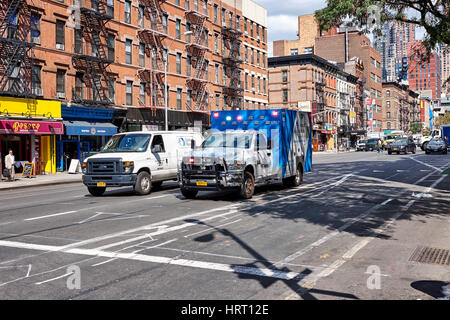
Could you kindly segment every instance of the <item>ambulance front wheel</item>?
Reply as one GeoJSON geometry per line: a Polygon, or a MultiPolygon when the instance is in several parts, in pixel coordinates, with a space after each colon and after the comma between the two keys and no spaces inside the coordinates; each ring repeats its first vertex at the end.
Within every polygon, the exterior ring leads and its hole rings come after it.
{"type": "Polygon", "coordinates": [[[244,175],[244,180],[240,190],[240,196],[245,199],[251,199],[254,193],[255,187],[255,183],[254,178],[251,172],[245,170],[244,175]]]}

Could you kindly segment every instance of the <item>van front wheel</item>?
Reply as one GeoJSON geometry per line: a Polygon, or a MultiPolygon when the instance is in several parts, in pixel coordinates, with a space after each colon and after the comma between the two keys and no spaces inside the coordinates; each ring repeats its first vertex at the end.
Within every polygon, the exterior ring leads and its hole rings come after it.
{"type": "Polygon", "coordinates": [[[134,188],[136,192],[140,195],[146,195],[150,193],[152,186],[151,177],[149,173],[145,171],[143,171],[138,174],[134,188]]]}

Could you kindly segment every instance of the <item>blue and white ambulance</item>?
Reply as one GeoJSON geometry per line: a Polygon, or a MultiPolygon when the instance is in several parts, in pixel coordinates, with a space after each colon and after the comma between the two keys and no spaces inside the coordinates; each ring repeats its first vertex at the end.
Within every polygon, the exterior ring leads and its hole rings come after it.
{"type": "Polygon", "coordinates": [[[178,179],[182,194],[188,198],[194,198],[199,191],[204,191],[234,189],[239,192],[242,197],[248,199],[253,196],[255,185],[269,183],[275,180],[281,180],[286,186],[297,186],[301,184],[304,173],[311,170],[312,162],[312,136],[311,113],[285,109],[271,109],[269,110],[249,110],[215,111],[211,112],[211,129],[201,146],[196,147],[187,154],[182,155],[179,160],[178,179]]]}

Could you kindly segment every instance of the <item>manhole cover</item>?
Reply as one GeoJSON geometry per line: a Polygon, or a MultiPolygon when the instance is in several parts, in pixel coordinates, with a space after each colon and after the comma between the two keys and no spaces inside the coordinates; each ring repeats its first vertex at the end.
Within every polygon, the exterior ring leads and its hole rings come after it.
{"type": "Polygon", "coordinates": [[[411,257],[410,257],[409,261],[412,261],[422,263],[431,264],[450,265],[450,250],[434,248],[430,247],[420,246],[415,249],[415,250],[411,257]]]}

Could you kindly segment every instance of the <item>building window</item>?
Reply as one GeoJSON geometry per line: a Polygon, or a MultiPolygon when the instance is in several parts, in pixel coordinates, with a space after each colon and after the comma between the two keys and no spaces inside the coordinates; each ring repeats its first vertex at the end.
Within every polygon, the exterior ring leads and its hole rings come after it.
{"type": "Polygon", "coordinates": [[[247,24],[247,18],[244,18],[244,32],[247,36],[248,32],[248,30],[247,27],[248,29],[247,24]]]}
{"type": "Polygon", "coordinates": [[[180,6],[180,0],[175,0],[175,4],[178,6],[180,6]]]}
{"type": "Polygon", "coordinates": [[[192,106],[192,101],[191,96],[192,98],[192,92],[191,90],[187,90],[187,104],[188,108],[191,108],[192,106]]]}
{"type": "Polygon", "coordinates": [[[203,3],[203,7],[204,15],[208,16],[207,1],[208,0],[204,0],[203,3]]]}
{"type": "Polygon", "coordinates": [[[218,53],[219,51],[219,38],[217,34],[215,34],[214,42],[215,44],[215,52],[218,53]]]}
{"type": "Polygon", "coordinates": [[[124,10],[125,16],[125,23],[131,24],[131,1],[125,1],[125,6],[124,10]]]}
{"type": "Polygon", "coordinates": [[[222,9],[222,26],[225,27],[226,27],[226,10],[224,9],[222,9]]]}
{"type": "MultiPolygon", "coordinates": [[[[191,34],[187,34],[185,35],[186,39],[186,42],[190,43],[191,41],[191,34]]],[[[186,32],[191,31],[191,27],[190,23],[186,23],[186,32]]]]}
{"type": "Polygon", "coordinates": [[[254,49],[251,49],[251,64],[254,64],[254,49]]]}
{"type": "Polygon", "coordinates": [[[249,74],[245,73],[245,90],[248,90],[248,75],[249,74]]]}
{"type": "Polygon", "coordinates": [[[263,65],[264,68],[266,68],[266,57],[265,53],[262,53],[263,65]]]}
{"type": "Polygon", "coordinates": [[[109,17],[114,17],[114,0],[107,0],[107,13],[109,17]]]}
{"type": "Polygon", "coordinates": [[[111,78],[108,81],[108,90],[109,100],[113,103],[115,103],[115,79],[111,78]]]}
{"type": "Polygon", "coordinates": [[[190,0],[185,0],[185,10],[188,11],[190,10],[190,0]]]}
{"type": "Polygon", "coordinates": [[[31,83],[34,94],[43,95],[37,92],[41,90],[41,66],[35,65],[33,65],[32,68],[32,76],[31,83]]]}
{"type": "Polygon", "coordinates": [[[245,53],[244,52],[245,56],[245,62],[248,63],[248,49],[245,45],[244,49],[245,53]]]}
{"type": "Polygon", "coordinates": [[[255,24],[257,39],[258,41],[260,39],[259,30],[259,25],[257,24],[255,24]]]}
{"type": "Polygon", "coordinates": [[[223,82],[224,87],[225,86],[227,82],[227,77],[226,75],[227,69],[224,65],[223,70],[223,78],[222,76],[223,80],[222,78],[223,82]]]}
{"type": "Polygon", "coordinates": [[[133,97],[132,93],[133,87],[133,82],[131,81],[127,81],[126,84],[126,104],[128,105],[132,105],[133,101],[133,97]]]}
{"type": "Polygon", "coordinates": [[[189,56],[187,56],[186,61],[186,74],[187,76],[191,76],[191,57],[189,56]]]}
{"type": "Polygon", "coordinates": [[[282,73],[282,82],[287,82],[288,80],[288,75],[286,70],[283,70],[282,73]]]}
{"type": "Polygon", "coordinates": [[[308,47],[304,49],[304,54],[309,54],[313,53],[313,47],[308,47]]]}
{"type": "Polygon", "coordinates": [[[266,80],[267,79],[263,78],[263,93],[266,94],[266,80]]]}
{"type": "Polygon", "coordinates": [[[182,90],[183,89],[179,88],[177,90],[177,109],[180,110],[181,110],[182,106],[182,90]]]}
{"type": "Polygon", "coordinates": [[[218,21],[218,5],[215,4],[214,7],[214,22],[217,23],[218,21]]]}
{"type": "Polygon", "coordinates": [[[256,76],[252,75],[252,91],[255,91],[255,77],[256,76]]]}
{"type": "Polygon", "coordinates": [[[215,83],[218,84],[219,84],[219,66],[217,63],[215,66],[215,83]]]}
{"type": "Polygon", "coordinates": [[[168,31],[168,17],[167,15],[163,15],[162,18],[162,20],[163,30],[166,35],[168,31]]]}
{"type": "Polygon", "coordinates": [[[66,71],[61,69],[57,69],[56,80],[56,86],[57,98],[65,98],[65,73],[66,71]]]}
{"type": "Polygon", "coordinates": [[[77,72],[75,76],[75,91],[73,94],[73,98],[83,98],[83,86],[84,80],[83,82],[84,74],[77,72]]]}
{"type": "Polygon", "coordinates": [[[283,89],[283,103],[287,103],[288,101],[288,91],[287,89],[283,89]]]}
{"type": "Polygon", "coordinates": [[[390,112],[387,112],[386,115],[386,116],[389,120],[390,116],[390,112]]]}
{"type": "Polygon", "coordinates": [[[386,105],[389,109],[390,105],[390,101],[386,101],[386,105]]]}
{"type": "Polygon", "coordinates": [[[144,7],[140,5],[138,8],[138,25],[142,28],[144,28],[144,7]]]}
{"type": "Polygon", "coordinates": [[[231,12],[229,12],[229,24],[230,28],[233,28],[233,13],[231,12]]]}
{"type": "Polygon", "coordinates": [[[65,22],[60,20],[56,20],[56,48],[60,50],[64,50],[65,48],[65,22]]]}
{"type": "Polygon", "coordinates": [[[220,108],[220,95],[218,94],[217,93],[215,98],[216,106],[216,110],[219,110],[220,108]]]}
{"type": "Polygon", "coordinates": [[[145,106],[146,104],[146,98],[145,89],[146,85],[145,83],[141,83],[140,85],[139,96],[139,102],[141,106],[145,106]]]}
{"type": "Polygon", "coordinates": [[[387,129],[391,129],[391,122],[387,122],[387,129]]]}
{"type": "Polygon", "coordinates": [[[260,66],[260,55],[259,51],[256,51],[257,61],[257,65],[260,66]]]}
{"type": "Polygon", "coordinates": [[[241,31],[240,20],[240,16],[236,16],[236,29],[239,31],[241,31]]]}
{"type": "Polygon", "coordinates": [[[262,36],[262,41],[265,42],[266,41],[265,38],[265,29],[266,28],[262,27],[262,32],[261,30],[262,36]]]}
{"type": "Polygon", "coordinates": [[[176,58],[176,72],[177,74],[181,74],[181,55],[182,57],[181,53],[177,53],[176,58]]]}
{"type": "Polygon", "coordinates": [[[32,13],[31,16],[31,24],[30,28],[32,41],[33,43],[40,44],[40,20],[41,16],[38,14],[32,13]]]}
{"type": "Polygon", "coordinates": [[[111,34],[109,34],[108,37],[108,41],[107,45],[108,51],[108,60],[113,61],[115,60],[115,36],[111,34]]]}
{"type": "Polygon", "coordinates": [[[125,58],[125,63],[130,64],[132,64],[132,40],[127,39],[125,43],[125,54],[126,60],[125,58]]]}
{"type": "Polygon", "coordinates": [[[386,90],[386,96],[389,97],[390,97],[390,90],[386,90]]]}
{"type": "Polygon", "coordinates": [[[144,67],[145,67],[145,45],[144,43],[140,43],[139,46],[139,66],[144,67]]]}
{"type": "Polygon", "coordinates": [[[257,92],[260,93],[261,91],[261,83],[260,79],[261,81],[260,77],[258,77],[257,84],[257,92]]]}
{"type": "Polygon", "coordinates": [[[181,21],[180,19],[176,19],[176,39],[180,40],[181,38],[181,30],[180,32],[181,25],[181,21]]]}

